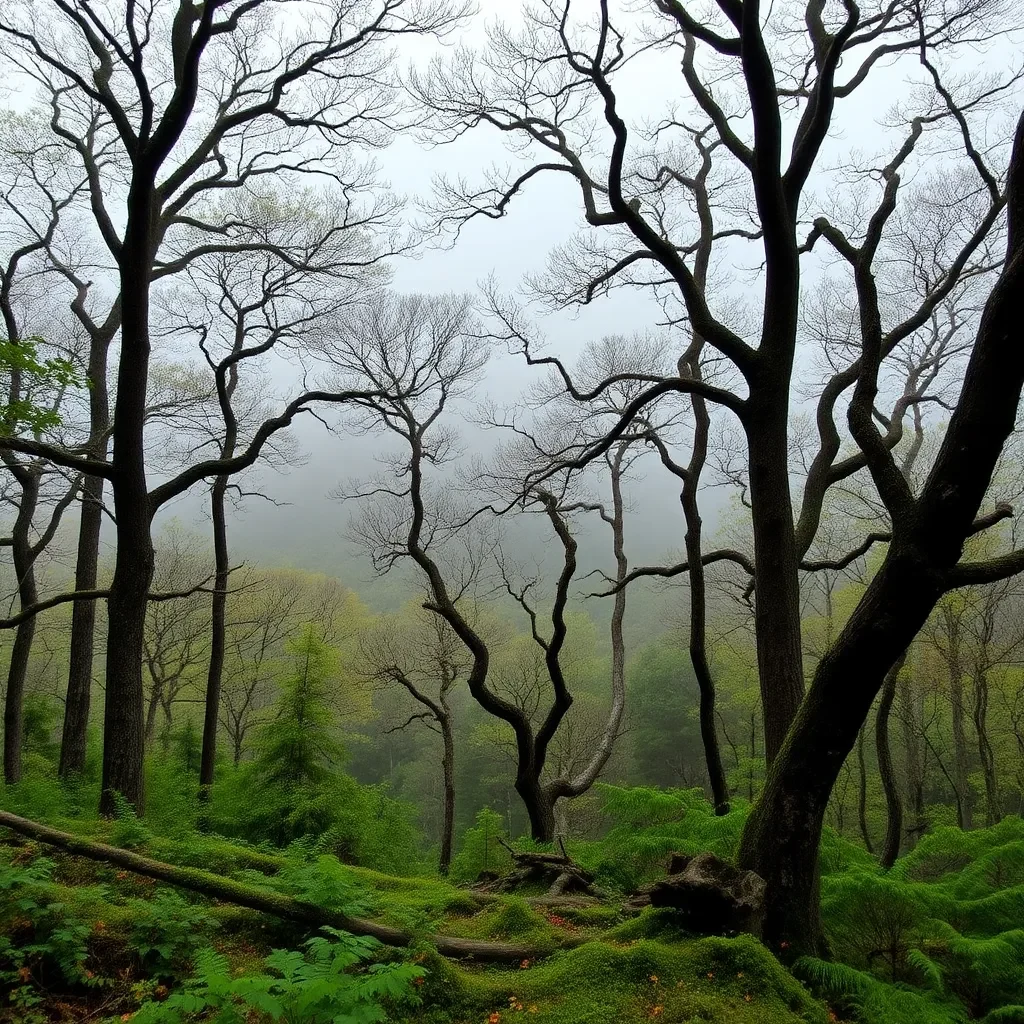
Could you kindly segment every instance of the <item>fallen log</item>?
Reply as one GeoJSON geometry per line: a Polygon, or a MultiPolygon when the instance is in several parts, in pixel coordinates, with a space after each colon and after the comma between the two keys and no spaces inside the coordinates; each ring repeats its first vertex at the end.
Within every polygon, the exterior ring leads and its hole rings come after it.
{"type": "MultiPolygon", "coordinates": [[[[133,872],[215,899],[275,916],[281,919],[315,927],[330,926],[356,935],[372,937],[387,945],[401,948],[408,946],[417,938],[397,928],[363,918],[354,917],[196,868],[181,867],[154,860],[132,851],[79,837],[0,810],[0,825],[29,838],[75,855],[109,863],[133,872]]],[[[542,957],[555,950],[494,941],[480,940],[434,934],[421,937],[445,957],[494,962],[514,962],[542,957]]],[[[562,948],[576,944],[568,937],[562,948]]]]}

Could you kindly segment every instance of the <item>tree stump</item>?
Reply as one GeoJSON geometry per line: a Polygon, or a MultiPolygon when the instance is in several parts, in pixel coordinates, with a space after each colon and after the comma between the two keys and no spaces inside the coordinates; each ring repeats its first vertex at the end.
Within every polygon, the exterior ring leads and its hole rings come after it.
{"type": "Polygon", "coordinates": [[[565,849],[564,843],[559,839],[560,853],[518,852],[503,841],[499,840],[508,851],[513,861],[512,871],[492,881],[486,882],[481,888],[491,892],[505,892],[514,891],[526,885],[539,883],[548,885],[547,896],[559,897],[570,893],[595,896],[593,886],[594,876],[572,860],[565,849]]]}
{"type": "Polygon", "coordinates": [[[698,934],[728,935],[744,932],[760,936],[763,922],[766,882],[752,871],[740,870],[709,852],[690,857],[679,854],[671,854],[668,877],[643,886],[629,902],[626,908],[638,911],[648,906],[672,908],[677,911],[681,927],[698,934]]]}

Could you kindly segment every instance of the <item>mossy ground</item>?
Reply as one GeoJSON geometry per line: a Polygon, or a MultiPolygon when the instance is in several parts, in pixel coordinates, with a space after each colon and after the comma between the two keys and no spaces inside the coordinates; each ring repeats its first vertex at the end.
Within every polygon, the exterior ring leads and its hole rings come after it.
{"type": "Polygon", "coordinates": [[[697,938],[671,943],[644,939],[626,944],[596,940],[516,969],[468,969],[431,957],[427,964],[431,972],[424,987],[424,1007],[398,1020],[430,1024],[529,1021],[545,1024],[610,1024],[656,1020],[678,1024],[709,1022],[738,1024],[825,1024],[829,1019],[827,1007],[814,999],[755,939],[741,937],[733,939],[697,938]]]}
{"type": "MultiPolygon", "coordinates": [[[[429,972],[418,992],[423,1002],[413,1011],[390,1011],[398,1024],[505,1024],[518,1019],[559,1024],[648,1021],[795,1024],[842,1019],[869,1024],[1024,1024],[1024,821],[1009,818],[999,826],[969,834],[938,830],[887,874],[861,855],[842,858],[844,845],[834,840],[822,878],[823,913],[836,960],[799,963],[794,968],[803,985],[754,939],[694,938],[680,929],[669,911],[650,910],[628,917],[614,899],[594,905],[548,907],[527,893],[512,896],[480,893],[432,876],[403,877],[344,864],[311,849],[263,849],[201,833],[153,835],[136,822],[62,821],[64,827],[180,865],[205,867],[252,886],[281,886],[305,900],[335,881],[358,897],[362,913],[413,933],[416,952],[429,972]],[[456,963],[435,956],[425,941],[430,932],[527,944],[544,955],[502,968],[456,963]]],[[[96,1019],[132,1012],[160,983],[173,987],[190,974],[190,951],[197,941],[223,952],[237,972],[255,972],[271,948],[299,948],[308,930],[231,905],[182,896],[137,875],[12,838],[0,850],[0,862],[29,863],[43,856],[53,862],[44,899],[62,905],[62,916],[83,926],[88,935],[85,968],[104,983],[97,987],[59,985],[53,970],[29,982],[47,995],[32,1023],[96,1019]],[[140,950],[137,917],[146,907],[167,910],[170,933],[178,917],[176,948],[158,971],[140,950]]],[[[1,1024],[23,1024],[30,1019],[12,1008],[0,1012],[1,1024]]],[[[12,914],[0,921],[0,939],[12,936],[12,914]]],[[[15,940],[34,941],[23,925],[15,940]]]]}
{"type": "MultiPolygon", "coordinates": [[[[461,964],[441,958],[425,946],[417,955],[428,972],[416,1010],[391,1011],[395,1024],[504,1024],[518,1020],[549,1024],[605,1024],[650,1021],[749,1024],[826,1024],[829,1012],[754,939],[685,938],[669,929],[662,915],[650,912],[622,924],[617,908],[604,906],[559,908],[533,907],[523,897],[480,896],[437,879],[400,878],[354,867],[351,875],[369,890],[374,917],[392,922],[417,923],[467,937],[509,939],[552,950],[569,941],[574,947],[503,968],[461,964]]],[[[87,970],[104,982],[94,990],[72,987],[38,1008],[43,1021],[102,1020],[132,1012],[142,999],[151,997],[157,980],[133,946],[134,915],[141,901],[158,900],[172,891],[147,879],[74,856],[54,854],[55,866],[44,898],[62,904],[68,917],[89,927],[87,970]]],[[[255,972],[268,951],[277,946],[297,946],[304,936],[301,929],[231,905],[195,900],[190,904],[204,909],[204,921],[196,938],[225,953],[238,973],[255,972]]],[[[218,865],[236,874],[269,869],[284,859],[233,851],[211,840],[207,852],[218,849],[218,865]]],[[[180,862],[194,859],[195,847],[172,849],[168,840],[144,844],[145,852],[180,862]]],[[[0,860],[25,862],[47,852],[31,843],[0,847],[0,860]]],[[[23,1024],[16,1011],[0,1011],[2,1024],[23,1024]]]]}

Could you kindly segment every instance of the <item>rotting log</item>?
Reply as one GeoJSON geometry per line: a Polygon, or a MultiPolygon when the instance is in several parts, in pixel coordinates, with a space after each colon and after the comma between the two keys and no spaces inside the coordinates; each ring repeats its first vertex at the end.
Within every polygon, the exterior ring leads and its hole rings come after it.
{"type": "MultiPolygon", "coordinates": [[[[79,837],[0,810],[0,825],[26,837],[75,855],[109,863],[133,872],[212,898],[275,916],[281,919],[314,927],[330,926],[356,935],[372,937],[389,946],[406,947],[419,938],[401,930],[375,921],[351,916],[200,869],[177,866],[154,860],[132,851],[79,837]]],[[[550,954],[554,949],[433,934],[421,937],[445,957],[494,962],[513,962],[537,958],[550,954]]],[[[576,944],[572,938],[565,938],[560,949],[576,944]]]]}

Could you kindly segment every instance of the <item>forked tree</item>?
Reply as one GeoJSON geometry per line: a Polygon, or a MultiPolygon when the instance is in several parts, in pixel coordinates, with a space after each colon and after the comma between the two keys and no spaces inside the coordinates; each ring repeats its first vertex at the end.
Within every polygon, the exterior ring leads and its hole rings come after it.
{"type": "Polygon", "coordinates": [[[436,204],[442,223],[458,226],[477,216],[500,217],[536,177],[550,173],[571,180],[583,201],[585,262],[559,254],[550,274],[564,300],[586,303],[613,286],[642,284],[672,290],[691,330],[730,367],[723,383],[698,380],[684,373],[650,382],[618,422],[577,464],[601,456],[642,412],[667,393],[695,394],[733,414],[743,431],[754,550],[754,611],[769,774],[744,832],[738,860],[768,880],[767,939],[794,951],[823,948],[817,901],[817,850],[830,791],[888,672],[944,592],[967,583],[1017,572],[1024,564],[1021,555],[960,565],[964,539],[1005,517],[1005,508],[980,514],[999,453],[1013,428],[1024,370],[1015,311],[1024,264],[1024,121],[1019,127],[1008,179],[1004,174],[1007,133],[999,105],[1014,102],[1015,75],[949,83],[941,69],[967,47],[1017,27],[1006,4],[977,2],[938,4],[797,2],[768,10],[756,0],[719,0],[699,17],[684,0],[651,0],[652,32],[638,39],[632,21],[601,0],[596,11],[561,0],[544,0],[530,7],[522,27],[495,26],[486,50],[439,60],[413,83],[420,100],[435,113],[434,138],[452,138],[483,125],[521,141],[522,165],[479,186],[463,180],[440,182],[436,204]],[[967,275],[991,265],[993,238],[1008,212],[1008,251],[979,322],[961,393],[930,471],[916,490],[903,477],[895,455],[906,420],[875,415],[887,361],[967,275]],[[892,527],[882,565],[805,690],[800,615],[800,563],[815,539],[828,490],[866,469],[892,527]],[[713,125],[737,185],[719,204],[727,219],[718,229],[743,228],[756,248],[756,327],[751,331],[695,280],[683,203],[667,218],[645,208],[646,200],[669,189],[676,175],[666,137],[687,128],[691,115],[713,125]],[[803,303],[802,268],[826,247],[841,265],[857,305],[856,342],[825,382],[814,411],[818,441],[795,515],[790,460],[790,419],[803,303]],[[840,173],[859,182],[854,216],[840,217],[829,202],[827,138],[843,126],[843,108],[886,66],[902,60],[917,84],[880,138],[877,159],[851,157],[840,173]],[[956,215],[924,296],[882,296],[875,274],[898,210],[956,215]],[[652,187],[648,151],[637,152],[637,122],[652,111],[630,112],[619,82],[640,55],[664,50],[678,59],[687,109],[668,110],[654,147],[666,154],[652,187]],[[914,179],[929,143],[943,148],[950,169],[938,180],[914,179]]]}
{"type": "Polygon", "coordinates": [[[266,175],[293,182],[332,180],[344,188],[346,155],[385,143],[399,113],[390,44],[403,35],[442,34],[460,22],[461,8],[444,0],[340,0],[332,5],[272,4],[262,0],[211,0],[207,3],[101,4],[52,2],[9,5],[0,17],[4,59],[25,84],[38,89],[51,114],[49,124],[86,172],[91,220],[102,241],[116,289],[120,335],[109,461],[98,458],[94,438],[74,450],[4,435],[5,450],[44,456],[57,465],[110,482],[116,526],[117,555],[109,596],[105,686],[102,810],[113,812],[116,792],[142,810],[143,694],[141,666],[146,600],[153,571],[152,518],[161,505],[197,482],[242,470],[256,461],[266,441],[316,399],[343,400],[345,395],[308,392],[290,401],[279,415],[264,421],[244,450],[229,458],[203,460],[151,490],[147,478],[145,440],[147,383],[151,366],[150,297],[153,280],[183,271],[199,252],[244,251],[253,245],[234,220],[206,220],[209,197],[231,187],[256,188],[266,175]],[[196,230],[206,235],[199,250],[180,251],[175,242],[196,230]]]}
{"type": "MultiPolygon", "coordinates": [[[[390,470],[374,480],[345,487],[341,496],[363,502],[353,529],[381,573],[410,562],[424,578],[430,595],[424,607],[444,619],[468,652],[467,689],[484,711],[507,725],[515,741],[515,787],[529,816],[531,832],[540,841],[551,841],[555,831],[557,802],[586,792],[604,769],[618,734],[623,705],[622,664],[616,658],[616,685],[607,725],[578,773],[548,778],[545,771],[550,747],[574,702],[562,664],[568,631],[566,611],[577,570],[577,544],[568,519],[579,508],[562,504],[560,488],[532,486],[523,491],[521,474],[512,471],[516,502],[545,521],[555,541],[555,579],[549,607],[541,614],[530,600],[537,581],[507,573],[500,584],[529,618],[531,637],[542,652],[547,685],[536,707],[529,708],[499,691],[490,677],[493,652],[483,629],[473,619],[471,598],[489,564],[494,542],[476,536],[471,526],[487,509],[467,507],[453,497],[454,482],[442,474],[459,445],[447,415],[478,379],[489,353],[483,328],[474,321],[467,298],[398,296],[384,293],[337,317],[330,354],[339,371],[339,386],[374,394],[350,404],[350,428],[390,436],[398,445],[384,457],[390,470]]],[[[538,454],[530,442],[529,462],[538,454]]],[[[510,464],[522,464],[521,452],[510,464]]]]}

